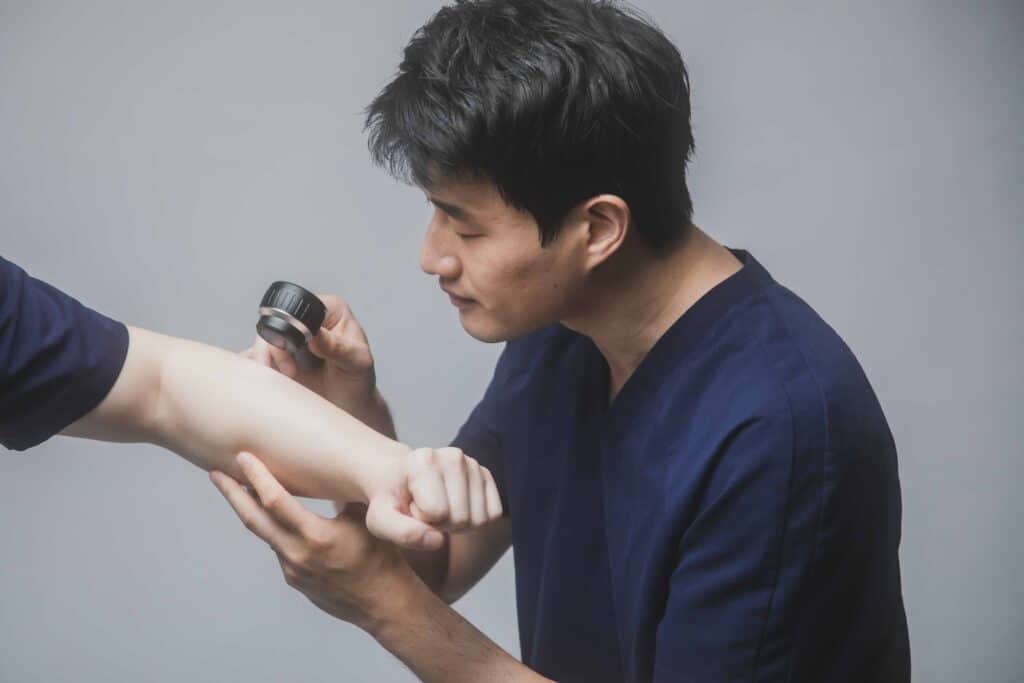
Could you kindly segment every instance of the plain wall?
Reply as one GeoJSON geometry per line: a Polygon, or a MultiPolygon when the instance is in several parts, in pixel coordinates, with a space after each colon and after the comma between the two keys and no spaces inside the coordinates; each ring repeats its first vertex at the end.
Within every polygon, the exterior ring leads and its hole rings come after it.
{"type": "MultiPolygon", "coordinates": [[[[1020,2],[659,2],[640,3],[678,44],[690,68],[697,154],[690,171],[697,223],[727,245],[748,248],[784,283],[806,298],[850,344],[874,383],[898,441],[904,501],[902,564],[916,681],[1016,681],[1024,670],[1021,514],[1024,312],[1021,277],[1024,170],[1024,10],[1020,2]]],[[[454,310],[416,262],[429,211],[420,192],[398,184],[368,162],[360,112],[395,70],[403,44],[438,5],[433,2],[52,2],[0,0],[0,254],[109,315],[137,325],[238,350],[252,339],[258,298],[269,281],[282,278],[346,296],[368,333],[377,359],[380,385],[392,405],[403,440],[420,445],[446,444],[481,395],[501,347],[480,344],[463,333],[454,310]]],[[[273,555],[242,527],[202,472],[156,447],[54,439],[27,453],[0,456],[0,681],[358,680],[407,681],[413,676],[365,635],[326,616],[285,585],[273,555]]],[[[457,606],[499,644],[518,654],[511,555],[457,606]]]]}

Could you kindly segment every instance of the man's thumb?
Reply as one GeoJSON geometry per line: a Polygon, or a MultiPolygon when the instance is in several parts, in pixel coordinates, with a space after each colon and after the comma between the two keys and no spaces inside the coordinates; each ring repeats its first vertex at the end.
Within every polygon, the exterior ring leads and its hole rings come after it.
{"type": "Polygon", "coordinates": [[[309,342],[308,347],[315,355],[326,360],[336,362],[341,362],[346,359],[348,348],[343,339],[338,335],[327,329],[321,328],[313,338],[309,342]]]}

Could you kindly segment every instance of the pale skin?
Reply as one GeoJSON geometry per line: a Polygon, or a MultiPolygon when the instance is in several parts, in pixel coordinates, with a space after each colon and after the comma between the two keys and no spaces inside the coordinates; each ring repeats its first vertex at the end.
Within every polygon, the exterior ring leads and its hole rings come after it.
{"type": "MultiPolygon", "coordinates": [[[[130,328],[127,358],[112,389],[96,408],[62,432],[66,435],[113,441],[141,441],[163,446],[207,470],[216,469],[242,479],[235,455],[241,451],[256,452],[293,494],[368,504],[367,527],[375,534],[409,548],[439,548],[445,540],[441,529],[460,531],[484,525],[501,515],[501,505],[491,475],[454,448],[440,455],[428,449],[414,450],[371,429],[315,393],[269,369],[228,352],[191,341],[164,336],[138,328],[130,328]],[[457,500],[480,499],[483,506],[473,515],[453,517],[450,496],[457,500]],[[457,467],[476,469],[477,478],[450,481],[447,473],[457,467]]],[[[276,501],[263,501],[273,507],[276,501]]]]}
{"type": "MultiPolygon", "coordinates": [[[[592,339],[607,361],[611,401],[663,333],[704,294],[742,268],[739,260],[694,225],[685,239],[656,255],[631,234],[629,206],[617,195],[596,195],[570,210],[555,241],[541,247],[537,225],[531,215],[505,204],[493,184],[483,179],[440,182],[426,193],[436,208],[421,253],[421,268],[453,296],[462,326],[472,337],[489,342],[504,341],[557,321],[592,339]]],[[[258,497],[249,496],[236,482],[214,475],[214,481],[239,516],[278,553],[287,581],[323,610],[364,629],[426,681],[547,681],[508,655],[448,606],[479,581],[511,545],[511,529],[507,518],[468,533],[446,537],[443,547],[433,552],[397,551],[373,539],[358,522],[359,512],[345,509],[335,519],[320,518],[297,504],[271,511],[259,502],[287,494],[257,462],[244,470],[258,497]]],[[[394,425],[378,392],[367,382],[360,393],[333,392],[346,404],[376,415],[377,424],[394,425]]],[[[276,352],[257,344],[249,354],[311,386],[324,379],[299,374],[276,352]]],[[[327,356],[328,363],[357,374],[358,365],[349,364],[351,351],[327,356]]],[[[346,307],[350,327],[357,325],[346,307]]],[[[368,348],[359,357],[370,358],[368,348]]]]}

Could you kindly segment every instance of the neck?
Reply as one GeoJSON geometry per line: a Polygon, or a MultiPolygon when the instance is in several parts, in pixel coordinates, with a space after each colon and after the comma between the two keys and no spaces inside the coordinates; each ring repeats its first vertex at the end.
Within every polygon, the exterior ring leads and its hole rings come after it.
{"type": "Polygon", "coordinates": [[[688,235],[666,253],[656,255],[638,244],[627,248],[594,277],[593,288],[584,298],[588,303],[584,310],[562,322],[566,326],[591,338],[606,360],[610,371],[610,400],[616,395],[661,336],[692,306],[707,292],[741,268],[740,262],[727,250],[698,228],[692,225],[688,235]]]}

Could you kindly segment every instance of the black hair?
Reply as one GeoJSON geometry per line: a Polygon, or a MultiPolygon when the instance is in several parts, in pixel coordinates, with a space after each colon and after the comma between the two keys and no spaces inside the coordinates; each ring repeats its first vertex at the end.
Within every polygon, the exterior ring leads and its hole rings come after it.
{"type": "Polygon", "coordinates": [[[568,211],[587,198],[604,193],[617,194],[630,206],[633,228],[648,246],[658,249],[676,240],[691,224],[692,204],[684,174],[694,146],[690,122],[689,78],[679,51],[660,30],[631,7],[610,0],[459,0],[437,12],[408,42],[398,73],[365,110],[371,157],[398,179],[428,189],[440,178],[476,177],[492,180],[507,203],[532,214],[538,223],[542,245],[554,239],[568,211]]]}

